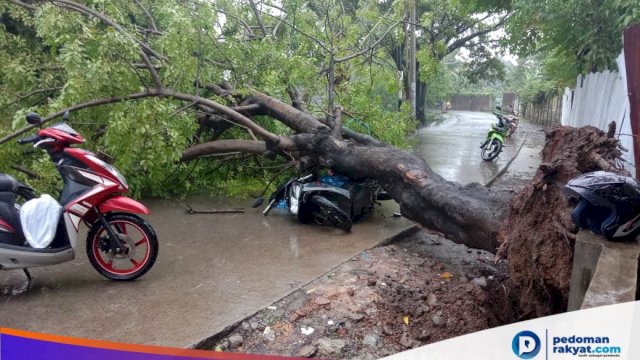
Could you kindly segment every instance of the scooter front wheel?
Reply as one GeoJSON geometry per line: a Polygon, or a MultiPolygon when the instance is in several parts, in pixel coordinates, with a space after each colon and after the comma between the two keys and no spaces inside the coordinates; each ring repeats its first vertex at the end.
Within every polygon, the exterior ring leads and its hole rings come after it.
{"type": "Polygon", "coordinates": [[[149,223],[134,214],[109,214],[104,217],[120,240],[119,252],[114,253],[111,248],[111,242],[107,230],[100,222],[96,222],[91,228],[87,237],[86,253],[93,267],[102,275],[112,280],[127,281],[137,279],[151,269],[157,258],[159,247],[155,232],[149,223]]]}
{"type": "Polygon", "coordinates": [[[486,142],[482,150],[481,155],[482,159],[486,161],[490,161],[494,159],[498,156],[502,149],[502,142],[496,139],[494,139],[487,143],[486,142]]]}

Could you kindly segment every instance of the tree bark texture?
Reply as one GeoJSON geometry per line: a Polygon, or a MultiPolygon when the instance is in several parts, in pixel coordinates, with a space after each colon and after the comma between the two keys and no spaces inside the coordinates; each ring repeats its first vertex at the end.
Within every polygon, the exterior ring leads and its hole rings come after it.
{"type": "Polygon", "coordinates": [[[501,223],[505,217],[509,196],[501,192],[495,192],[476,183],[465,186],[446,180],[432,171],[423,159],[411,153],[390,146],[374,147],[345,142],[324,134],[311,135],[303,134],[294,136],[294,143],[297,149],[316,161],[318,165],[334,168],[340,172],[355,178],[372,178],[378,181],[400,205],[402,214],[406,217],[426,227],[438,230],[454,241],[473,247],[495,252],[497,241],[497,233],[501,223]]]}

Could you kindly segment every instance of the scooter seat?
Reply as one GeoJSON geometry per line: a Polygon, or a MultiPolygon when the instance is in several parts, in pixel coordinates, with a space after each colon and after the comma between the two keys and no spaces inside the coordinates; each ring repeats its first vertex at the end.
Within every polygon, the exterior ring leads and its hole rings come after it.
{"type": "Polygon", "coordinates": [[[19,188],[20,182],[19,182],[13,177],[7,174],[0,173],[0,192],[13,192],[19,188]]]}

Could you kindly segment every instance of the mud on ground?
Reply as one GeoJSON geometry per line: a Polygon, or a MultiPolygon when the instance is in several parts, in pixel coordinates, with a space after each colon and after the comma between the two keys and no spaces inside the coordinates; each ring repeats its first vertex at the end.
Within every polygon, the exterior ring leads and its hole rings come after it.
{"type": "Polygon", "coordinates": [[[506,266],[504,262],[495,263],[493,254],[468,248],[454,243],[436,234],[420,229],[411,235],[393,244],[365,251],[278,302],[213,338],[202,343],[199,348],[247,353],[342,359],[375,359],[412,348],[511,322],[514,316],[503,284],[506,266]]]}

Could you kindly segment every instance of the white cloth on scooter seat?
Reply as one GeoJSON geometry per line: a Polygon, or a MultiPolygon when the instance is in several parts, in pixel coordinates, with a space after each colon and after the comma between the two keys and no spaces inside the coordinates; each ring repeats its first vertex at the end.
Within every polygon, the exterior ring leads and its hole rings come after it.
{"type": "Polygon", "coordinates": [[[45,194],[40,197],[25,202],[20,209],[20,219],[23,232],[26,239],[30,246],[40,249],[45,248],[50,245],[54,238],[58,224],[62,208],[57,201],[47,194],[45,194]]]}

